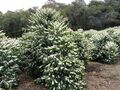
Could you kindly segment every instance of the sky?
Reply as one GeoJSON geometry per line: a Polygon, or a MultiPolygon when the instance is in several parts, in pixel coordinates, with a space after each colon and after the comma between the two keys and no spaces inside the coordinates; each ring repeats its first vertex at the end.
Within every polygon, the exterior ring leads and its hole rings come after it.
{"type": "MultiPolygon", "coordinates": [[[[13,11],[20,9],[27,9],[35,6],[42,7],[40,6],[44,5],[44,3],[48,0],[1,0],[0,3],[0,11],[2,11],[4,13],[8,11],[8,10],[13,11]]],[[[58,2],[69,4],[70,3],[75,0],[55,0],[58,2]]],[[[91,1],[89,0],[85,0],[86,3],[89,3],[91,1]]]]}

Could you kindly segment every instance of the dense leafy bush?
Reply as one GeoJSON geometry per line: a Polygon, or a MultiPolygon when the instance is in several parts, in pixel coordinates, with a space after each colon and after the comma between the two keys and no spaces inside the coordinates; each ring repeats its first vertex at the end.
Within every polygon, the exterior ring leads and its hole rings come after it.
{"type": "Polygon", "coordinates": [[[74,40],[77,45],[79,52],[79,59],[84,61],[85,67],[88,63],[88,62],[91,58],[91,50],[93,46],[91,42],[90,43],[90,39],[89,41],[82,30],[80,31],[81,30],[77,31],[74,31],[72,32],[74,40]]]}
{"type": "Polygon", "coordinates": [[[102,53],[103,52],[102,54],[104,58],[103,61],[109,63],[113,63],[117,62],[117,58],[116,58],[118,55],[118,45],[115,43],[111,41],[107,41],[109,42],[106,42],[105,47],[104,45],[103,49],[102,53]]]}
{"type": "MultiPolygon", "coordinates": [[[[18,51],[17,53],[18,49],[18,40],[14,39],[10,39],[6,37],[2,36],[4,37],[0,38],[0,89],[10,90],[12,87],[17,85],[17,78],[16,74],[18,73],[19,70],[20,72],[19,67],[17,63],[18,61],[17,55],[18,51]]],[[[0,33],[0,36],[4,34],[0,33]]]]}
{"type": "Polygon", "coordinates": [[[120,27],[113,27],[115,28],[111,28],[105,29],[109,34],[113,40],[119,47],[120,50],[120,27]]]}
{"type": "Polygon", "coordinates": [[[49,90],[79,90],[83,89],[84,81],[84,66],[83,61],[78,59],[78,49],[75,43],[74,44],[74,39],[72,38],[72,34],[67,33],[69,32],[69,29],[66,24],[66,19],[63,18],[60,14],[60,13],[52,9],[41,9],[31,16],[30,23],[31,21],[31,26],[29,26],[28,30],[31,31],[29,34],[25,34],[22,39],[24,43],[23,43],[27,48],[23,53],[24,56],[26,56],[22,59],[26,59],[27,62],[29,67],[28,68],[29,72],[33,75],[37,84],[42,84],[46,86],[49,90]],[[32,33],[33,35],[30,34],[32,33]],[[27,43],[24,42],[29,42],[27,43]]]}
{"type": "Polygon", "coordinates": [[[27,71],[29,70],[27,69],[31,67],[28,66],[33,63],[30,62],[34,56],[32,56],[31,51],[33,53],[30,48],[31,48],[32,44],[33,41],[34,43],[34,40],[32,40],[36,37],[36,33],[34,32],[29,32],[24,34],[23,35],[19,40],[20,40],[20,47],[18,56],[20,60],[19,59],[19,63],[20,69],[24,71],[24,70],[27,71]]]}
{"type": "Polygon", "coordinates": [[[29,33],[25,33],[20,39],[13,39],[5,37],[4,33],[0,32],[0,89],[10,90],[12,87],[17,85],[17,81],[18,81],[17,75],[20,70],[20,69],[28,71],[33,77],[34,78],[36,83],[38,84],[42,84],[50,90],[81,90],[83,89],[85,84],[84,79],[84,73],[85,65],[87,65],[89,59],[96,60],[107,63],[112,63],[117,62],[115,58],[118,54],[118,49],[120,49],[120,28],[118,27],[111,28],[101,31],[89,30],[91,31],[84,31],[80,30],[76,31],[72,31],[67,25],[67,20],[60,15],[60,13],[52,9],[42,9],[31,15],[30,22],[30,26],[26,29],[29,33]]]}
{"type": "Polygon", "coordinates": [[[85,31],[83,32],[85,36],[89,41],[91,37],[99,31],[97,31],[92,29],[88,31],[85,31]]]}
{"type": "Polygon", "coordinates": [[[112,37],[111,37],[107,31],[100,31],[96,33],[95,33],[91,36],[90,40],[93,44],[94,46],[92,50],[92,54],[91,52],[93,59],[94,60],[96,60],[108,63],[114,63],[115,62],[115,58],[118,54],[118,45],[114,42],[112,37]]]}

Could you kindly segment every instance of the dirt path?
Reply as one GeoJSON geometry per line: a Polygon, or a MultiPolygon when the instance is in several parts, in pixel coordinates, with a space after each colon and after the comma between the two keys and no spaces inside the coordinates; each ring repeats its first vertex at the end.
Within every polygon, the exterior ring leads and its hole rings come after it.
{"type": "Polygon", "coordinates": [[[86,81],[87,83],[87,90],[120,90],[120,64],[114,65],[108,65],[95,62],[90,62],[90,63],[87,69],[86,81]]]}

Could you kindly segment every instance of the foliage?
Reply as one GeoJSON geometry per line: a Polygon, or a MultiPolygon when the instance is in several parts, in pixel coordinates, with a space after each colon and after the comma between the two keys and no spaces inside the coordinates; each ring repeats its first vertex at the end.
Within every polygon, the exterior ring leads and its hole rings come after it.
{"type": "Polygon", "coordinates": [[[112,38],[113,40],[119,47],[120,49],[120,27],[113,27],[115,28],[111,28],[105,29],[109,34],[112,38]]]}
{"type": "Polygon", "coordinates": [[[1,30],[0,33],[0,40],[4,39],[2,38],[5,37],[5,32],[4,34],[1,30]]]}
{"type": "MultiPolygon", "coordinates": [[[[69,25],[73,30],[77,30],[77,29],[81,28],[85,30],[93,29],[100,30],[110,27],[119,26],[120,24],[120,9],[119,4],[120,6],[120,1],[118,0],[105,0],[105,2],[99,1],[92,1],[87,5],[84,0],[76,0],[72,2],[73,3],[67,5],[63,3],[59,3],[54,0],[48,0],[48,2],[44,3],[46,4],[41,7],[46,8],[54,8],[56,10],[61,12],[62,14],[63,15],[68,18],[69,25]]],[[[26,32],[24,28],[26,28],[29,23],[28,19],[31,14],[31,13],[35,13],[38,8],[39,7],[34,7],[29,9],[24,11],[25,10],[19,10],[12,12],[13,11],[9,11],[4,14],[1,11],[0,14],[0,30],[3,30],[7,36],[16,38],[17,37],[21,37],[24,32],[26,32]]]]}
{"type": "Polygon", "coordinates": [[[92,55],[93,60],[96,60],[107,63],[112,63],[116,62],[115,59],[115,58],[118,54],[118,47],[117,43],[114,42],[113,39],[106,30],[102,30],[104,31],[98,31],[96,34],[96,32],[91,36],[90,40],[93,44],[94,45],[92,49],[91,55],[92,55]]]}
{"type": "Polygon", "coordinates": [[[117,62],[117,58],[116,58],[118,54],[118,48],[117,44],[111,41],[108,41],[103,48],[103,52],[102,50],[104,58],[103,61],[108,63],[112,64],[117,62]]]}
{"type": "Polygon", "coordinates": [[[118,0],[109,0],[106,2],[99,1],[95,0],[90,2],[90,4],[86,5],[84,1],[85,0],[76,0],[71,3],[72,4],[67,5],[55,2],[56,3],[48,3],[43,6],[44,7],[48,7],[53,8],[62,12],[63,15],[68,18],[69,22],[69,26],[74,30],[76,30],[80,28],[84,29],[85,30],[93,29],[100,30],[110,27],[119,26],[120,24],[120,7],[119,9],[120,1],[118,0]]]}
{"type": "Polygon", "coordinates": [[[84,61],[85,67],[88,63],[88,62],[91,58],[91,54],[90,54],[92,49],[92,45],[90,41],[91,40],[88,40],[83,31],[82,29],[81,31],[79,30],[77,31],[71,32],[73,33],[73,37],[75,42],[76,43],[79,50],[79,59],[84,61]]]}
{"type": "Polygon", "coordinates": [[[13,12],[8,11],[8,12],[4,14],[0,13],[0,29],[3,29],[3,32],[0,31],[0,89],[10,90],[12,87],[17,85],[18,80],[17,75],[20,71],[20,69],[28,71],[34,78],[36,83],[45,85],[49,90],[82,90],[85,84],[84,77],[84,70],[89,60],[96,60],[102,62],[111,64],[117,62],[116,58],[120,50],[120,27],[116,27],[112,28],[104,29],[111,26],[116,26],[120,25],[120,10],[119,6],[120,2],[118,0],[112,1],[114,0],[106,0],[106,2],[99,2],[93,1],[88,5],[85,4],[83,0],[76,0],[71,4],[67,5],[55,2],[54,0],[48,0],[53,1],[43,6],[44,9],[38,10],[36,13],[36,8],[30,9],[26,11],[21,10],[13,12]],[[22,37],[19,39],[12,39],[5,36],[14,37],[22,37]],[[89,31],[84,31],[77,28],[92,29],[89,31]],[[71,28],[79,31],[72,31],[68,26],[68,20],[71,28]],[[58,11],[59,9],[63,15],[68,17],[64,18],[58,11]],[[103,29],[105,30],[99,31],[93,30],[96,29],[103,29]],[[28,21],[28,19],[31,12],[33,13],[28,21]],[[48,9],[47,7],[55,8],[56,10],[52,9],[48,9]],[[28,28],[26,30],[27,24],[28,28]],[[24,34],[24,32],[28,32],[24,34]]]}
{"type": "MultiPolygon", "coordinates": [[[[17,56],[18,50],[18,43],[19,41],[15,39],[11,39],[4,37],[3,37],[1,38],[0,39],[0,87],[1,89],[10,90],[12,87],[17,85],[17,74],[20,70],[18,64],[18,60],[19,60],[17,56]]],[[[1,32],[0,35],[1,36],[1,32]]]]}
{"type": "Polygon", "coordinates": [[[32,44],[33,41],[34,43],[34,38],[36,37],[36,33],[34,32],[27,32],[26,34],[25,32],[19,40],[20,40],[20,47],[18,56],[19,58],[19,62],[18,60],[19,64],[21,70],[29,72],[30,70],[27,69],[32,67],[29,67],[30,63],[32,64],[31,61],[32,58],[36,56],[34,56],[30,53],[32,52],[33,53],[30,48],[31,48],[32,44]]]}
{"type": "Polygon", "coordinates": [[[28,69],[34,77],[37,84],[42,84],[46,86],[49,90],[79,90],[83,89],[84,81],[84,66],[82,60],[79,60],[78,57],[78,50],[76,45],[72,37],[71,38],[72,34],[68,34],[68,31],[69,29],[66,24],[66,19],[61,16],[59,12],[56,12],[56,10],[50,9],[42,9],[33,14],[32,14],[31,18],[29,21],[31,22],[31,26],[29,26],[27,30],[34,33],[32,38],[30,34],[25,34],[29,36],[23,36],[23,42],[24,42],[28,41],[29,43],[24,44],[26,48],[27,47],[28,47],[24,53],[22,53],[26,56],[25,58],[28,64],[28,69]],[[29,39],[30,37],[30,41],[29,39]]]}
{"type": "Polygon", "coordinates": [[[24,31],[23,32],[22,28],[26,28],[26,27],[29,23],[28,24],[28,20],[30,13],[29,11],[18,10],[20,11],[13,12],[9,11],[3,15],[2,23],[1,27],[7,36],[16,38],[17,37],[21,37],[24,31]]]}

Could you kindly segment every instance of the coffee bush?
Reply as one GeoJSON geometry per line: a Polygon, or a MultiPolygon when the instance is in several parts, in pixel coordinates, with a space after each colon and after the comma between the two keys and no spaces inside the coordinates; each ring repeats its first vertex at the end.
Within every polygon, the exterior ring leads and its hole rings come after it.
{"type": "Polygon", "coordinates": [[[83,31],[77,30],[79,31],[74,31],[72,32],[74,40],[74,41],[76,44],[78,48],[79,54],[79,59],[84,61],[85,66],[86,66],[91,58],[91,50],[93,45],[92,44],[90,41],[91,40],[88,40],[83,31]]]}
{"type": "Polygon", "coordinates": [[[117,58],[116,58],[118,55],[118,45],[115,43],[111,41],[107,41],[109,42],[106,42],[105,47],[104,45],[103,49],[102,53],[103,52],[102,54],[104,59],[103,60],[104,62],[109,63],[113,63],[117,62],[117,58]]]}
{"type": "Polygon", "coordinates": [[[77,45],[76,44],[71,36],[72,36],[72,34],[68,34],[69,30],[66,23],[66,19],[61,16],[60,13],[52,9],[41,9],[34,14],[32,15],[30,20],[31,26],[29,26],[27,30],[35,33],[35,35],[25,34],[25,36],[23,36],[23,42],[30,42],[28,43],[23,43],[23,46],[27,47],[27,48],[23,54],[26,57],[22,58],[27,61],[28,65],[28,69],[31,75],[34,76],[36,84],[42,84],[50,90],[82,90],[84,85],[84,72],[85,66],[84,68],[83,60],[79,60],[78,51],[77,45]]]}
{"type": "Polygon", "coordinates": [[[120,49],[120,27],[116,27],[112,28],[109,28],[105,30],[108,32],[111,37],[114,43],[115,42],[119,47],[119,51],[120,49]]]}
{"type": "Polygon", "coordinates": [[[107,31],[98,31],[96,34],[92,35],[93,36],[89,39],[93,42],[94,46],[92,50],[92,54],[91,52],[93,59],[94,60],[95,60],[107,63],[111,63],[115,62],[115,58],[118,54],[118,45],[114,42],[112,37],[111,37],[107,31]]]}
{"type": "Polygon", "coordinates": [[[18,60],[19,60],[17,56],[18,50],[18,45],[19,41],[15,39],[11,39],[4,36],[1,38],[0,39],[0,87],[1,89],[10,90],[12,87],[17,85],[17,74],[20,70],[18,64],[18,60]]]}

